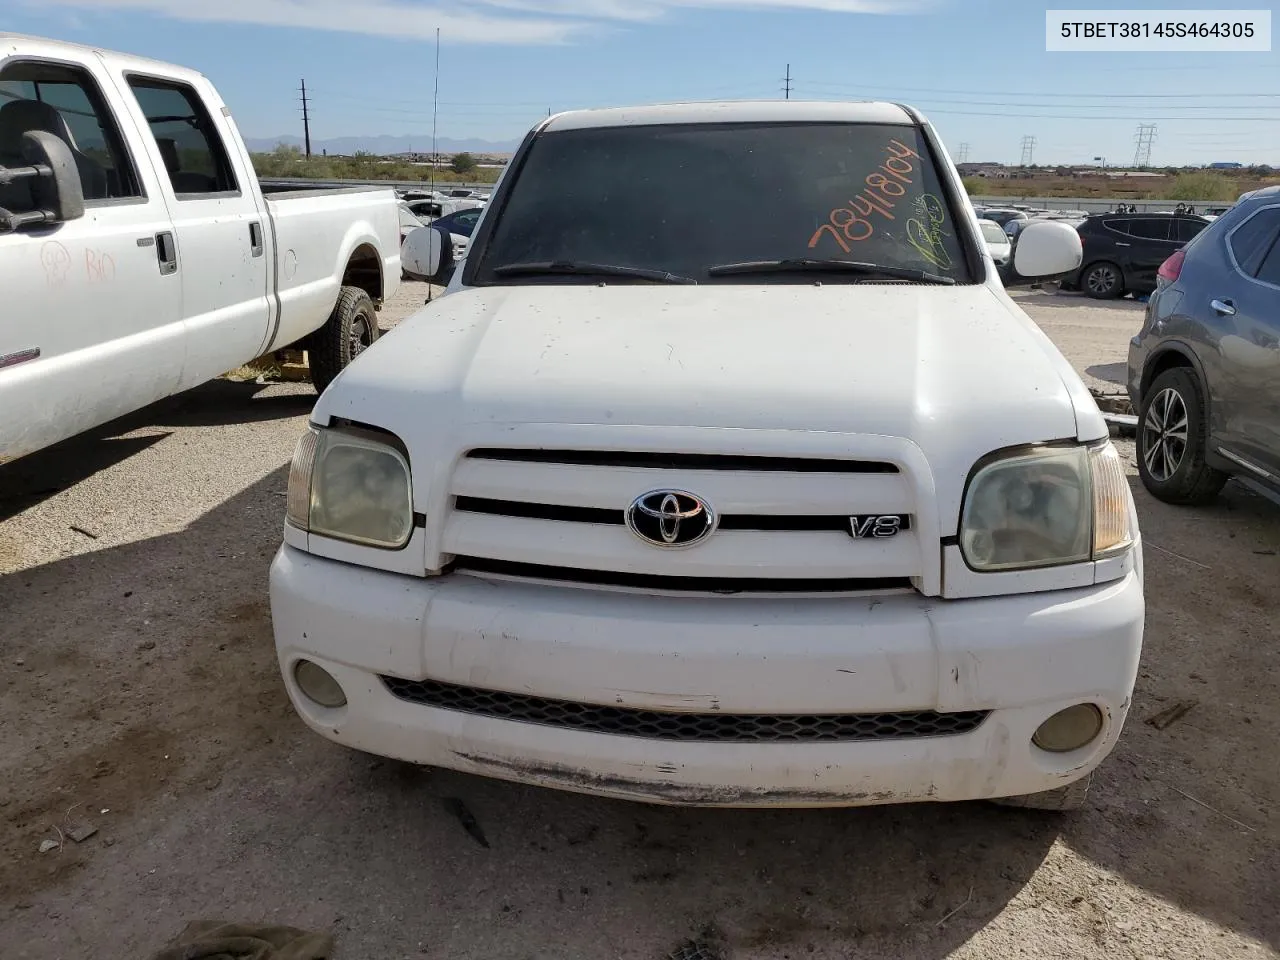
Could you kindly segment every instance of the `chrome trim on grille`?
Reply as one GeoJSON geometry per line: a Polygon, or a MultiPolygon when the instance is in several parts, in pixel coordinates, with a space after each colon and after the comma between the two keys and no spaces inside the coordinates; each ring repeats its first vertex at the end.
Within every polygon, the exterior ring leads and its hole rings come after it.
{"type": "Polygon", "coordinates": [[[900,473],[896,465],[888,462],[809,458],[714,454],[703,454],[503,448],[475,448],[465,455],[471,459],[597,466],[636,467],[670,470],[716,470],[806,473],[851,473],[855,474],[900,473]]]}

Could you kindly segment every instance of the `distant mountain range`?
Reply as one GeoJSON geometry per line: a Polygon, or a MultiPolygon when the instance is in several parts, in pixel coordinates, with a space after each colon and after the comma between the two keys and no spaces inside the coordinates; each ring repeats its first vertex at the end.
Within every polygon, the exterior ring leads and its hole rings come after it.
{"type": "MultiPolygon", "coordinates": [[[[411,152],[429,153],[432,145],[430,137],[377,135],[365,137],[339,137],[312,141],[312,154],[352,155],[359,150],[379,155],[387,155],[411,152]]],[[[440,153],[468,152],[492,154],[513,153],[518,146],[518,141],[492,141],[477,139],[460,139],[438,138],[437,149],[440,153]]],[[[303,147],[303,139],[295,135],[283,135],[275,138],[246,138],[246,145],[251,152],[269,152],[280,144],[303,147]]]]}

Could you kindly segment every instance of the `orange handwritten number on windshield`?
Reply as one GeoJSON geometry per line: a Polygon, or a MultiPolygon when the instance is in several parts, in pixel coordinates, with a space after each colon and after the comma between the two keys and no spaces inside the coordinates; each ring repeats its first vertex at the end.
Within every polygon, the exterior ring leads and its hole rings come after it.
{"type": "Polygon", "coordinates": [[[853,210],[846,208],[837,208],[831,212],[829,219],[834,226],[842,230],[845,238],[851,241],[858,242],[866,239],[875,231],[871,222],[857,215],[853,210]],[[856,224],[861,227],[856,236],[850,229],[856,224]],[[843,219],[837,219],[838,215],[844,215],[843,219]]]}
{"type": "Polygon", "coordinates": [[[809,249],[814,249],[820,240],[824,232],[830,232],[832,237],[845,253],[850,253],[851,249],[845,241],[831,224],[823,224],[813,235],[808,244],[809,249]]]}

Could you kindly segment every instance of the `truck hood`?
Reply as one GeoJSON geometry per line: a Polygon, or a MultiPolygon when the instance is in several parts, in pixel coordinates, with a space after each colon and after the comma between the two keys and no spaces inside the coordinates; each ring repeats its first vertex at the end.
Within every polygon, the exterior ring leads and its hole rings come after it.
{"type": "Polygon", "coordinates": [[[389,429],[403,439],[413,455],[452,462],[460,448],[488,444],[503,425],[596,425],[595,437],[628,425],[905,438],[922,450],[935,472],[966,474],[976,459],[998,448],[1041,441],[1106,436],[1106,428],[1079,378],[1035,324],[999,289],[980,285],[836,284],[815,285],[523,285],[465,289],[443,297],[387,334],[338,377],[316,405],[316,423],[340,417],[389,429]]]}

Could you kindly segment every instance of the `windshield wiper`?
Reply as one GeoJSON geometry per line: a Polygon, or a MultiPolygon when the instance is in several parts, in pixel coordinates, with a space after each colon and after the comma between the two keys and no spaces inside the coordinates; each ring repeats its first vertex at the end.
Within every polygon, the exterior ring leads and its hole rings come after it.
{"type": "Polygon", "coordinates": [[[916,269],[834,259],[802,259],[789,259],[748,261],[711,266],[707,271],[709,276],[719,276],[741,274],[761,274],[791,272],[842,272],[948,285],[953,285],[956,281],[952,278],[916,269]]]}
{"type": "Polygon", "coordinates": [[[557,260],[515,263],[498,266],[492,269],[493,274],[501,276],[542,275],[589,275],[627,277],[661,283],[696,284],[695,279],[660,270],[629,266],[575,261],[557,260]]]}

